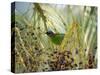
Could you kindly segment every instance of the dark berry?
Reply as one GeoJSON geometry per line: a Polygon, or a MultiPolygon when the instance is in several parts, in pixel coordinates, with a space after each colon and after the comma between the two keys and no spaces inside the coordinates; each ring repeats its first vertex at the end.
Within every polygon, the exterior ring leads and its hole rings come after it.
{"type": "Polygon", "coordinates": [[[71,58],[72,62],[74,62],[74,60],[75,59],[71,58]]]}
{"type": "Polygon", "coordinates": [[[34,40],[37,40],[37,37],[34,37],[34,40]]]}
{"type": "Polygon", "coordinates": [[[97,46],[94,48],[97,49],[97,46]]]}
{"type": "Polygon", "coordinates": [[[80,66],[82,63],[83,62],[79,62],[80,66]]]}
{"type": "Polygon", "coordinates": [[[39,29],[40,29],[40,27],[36,28],[39,29]]]}
{"type": "Polygon", "coordinates": [[[87,51],[87,49],[84,50],[87,51]]]}
{"type": "Polygon", "coordinates": [[[48,68],[45,68],[46,71],[48,68]]]}
{"type": "Polygon", "coordinates": [[[56,54],[57,52],[58,51],[53,52],[56,54]]]}
{"type": "Polygon", "coordinates": [[[78,54],[78,49],[76,47],[76,54],[78,54]]]}
{"type": "Polygon", "coordinates": [[[38,50],[37,46],[36,48],[35,46],[35,50],[38,50]]]}
{"type": "Polygon", "coordinates": [[[34,35],[34,33],[31,33],[31,35],[34,35]]]}
{"type": "Polygon", "coordinates": [[[77,64],[74,64],[75,67],[77,67],[77,64]]]}
{"type": "Polygon", "coordinates": [[[69,58],[69,55],[66,56],[69,58]]]}
{"type": "Polygon", "coordinates": [[[92,64],[92,60],[90,58],[89,60],[89,64],[92,64]]]}

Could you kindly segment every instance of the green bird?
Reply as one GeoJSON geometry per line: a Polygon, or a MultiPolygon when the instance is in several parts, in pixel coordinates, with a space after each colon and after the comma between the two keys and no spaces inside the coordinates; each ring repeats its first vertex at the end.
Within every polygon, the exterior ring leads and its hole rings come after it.
{"type": "Polygon", "coordinates": [[[63,34],[55,33],[50,30],[51,31],[47,31],[46,33],[50,38],[53,43],[57,45],[60,45],[61,44],[65,34],[63,34]]]}

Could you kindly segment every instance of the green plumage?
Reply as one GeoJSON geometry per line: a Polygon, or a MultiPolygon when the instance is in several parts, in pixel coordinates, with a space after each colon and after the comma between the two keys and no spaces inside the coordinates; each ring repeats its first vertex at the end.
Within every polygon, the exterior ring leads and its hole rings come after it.
{"type": "Polygon", "coordinates": [[[64,34],[54,34],[54,35],[50,37],[52,42],[57,45],[60,45],[64,37],[64,34]]]}
{"type": "Polygon", "coordinates": [[[59,45],[60,45],[63,39],[65,34],[55,33],[50,30],[49,29],[46,33],[48,36],[48,38],[49,36],[51,40],[54,44],[59,45]]]}

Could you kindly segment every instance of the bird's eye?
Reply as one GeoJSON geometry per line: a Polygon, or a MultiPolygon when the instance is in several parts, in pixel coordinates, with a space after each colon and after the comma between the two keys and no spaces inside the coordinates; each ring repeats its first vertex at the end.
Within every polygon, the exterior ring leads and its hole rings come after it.
{"type": "Polygon", "coordinates": [[[45,33],[48,34],[48,32],[45,33]]]}

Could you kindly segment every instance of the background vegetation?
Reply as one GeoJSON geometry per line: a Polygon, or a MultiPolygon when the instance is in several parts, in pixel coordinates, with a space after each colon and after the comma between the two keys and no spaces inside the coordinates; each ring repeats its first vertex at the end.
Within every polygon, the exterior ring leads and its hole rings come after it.
{"type": "MultiPolygon", "coordinates": [[[[51,71],[67,70],[95,68],[97,67],[97,9],[96,7],[84,6],[66,5],[50,4],[28,3],[30,4],[30,6],[24,14],[19,11],[21,10],[17,10],[17,6],[15,9],[15,27],[13,28],[11,28],[15,30],[15,49],[14,47],[15,53],[15,72],[19,73],[22,72],[32,72],[51,71]],[[47,35],[45,34],[48,30],[49,29],[55,32],[56,33],[60,34],[64,33],[65,35],[61,45],[55,45],[47,35]]],[[[12,37],[13,35],[13,30],[12,32],[12,37]]]]}

